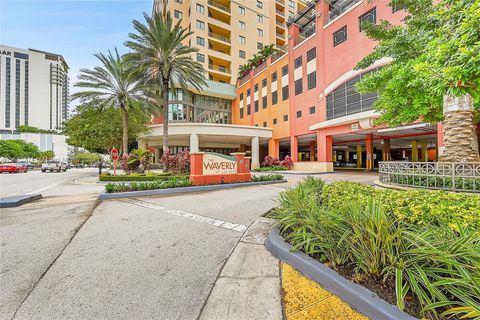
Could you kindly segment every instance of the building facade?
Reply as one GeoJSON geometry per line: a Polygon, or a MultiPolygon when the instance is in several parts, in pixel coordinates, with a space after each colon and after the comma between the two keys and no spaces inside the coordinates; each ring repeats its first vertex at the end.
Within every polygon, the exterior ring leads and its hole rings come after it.
{"type": "Polygon", "coordinates": [[[225,0],[155,0],[153,10],[159,12],[165,8],[170,11],[176,21],[181,21],[182,27],[193,32],[193,36],[188,41],[189,45],[199,49],[198,53],[192,58],[201,63],[207,72],[207,79],[214,81],[236,84],[238,67],[244,64],[265,45],[275,44],[278,48],[287,44],[287,19],[303,9],[305,5],[304,0],[241,0],[237,1],[225,0]]]}
{"type": "Polygon", "coordinates": [[[3,45],[0,45],[0,131],[14,131],[19,125],[27,125],[47,130],[56,130],[61,128],[68,115],[69,90],[68,67],[63,57],[57,54],[31,49],[26,50],[3,45]]]}

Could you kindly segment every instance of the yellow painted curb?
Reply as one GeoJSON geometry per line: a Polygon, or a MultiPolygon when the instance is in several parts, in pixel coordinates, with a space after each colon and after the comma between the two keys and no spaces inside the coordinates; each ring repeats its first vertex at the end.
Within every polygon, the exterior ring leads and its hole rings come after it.
{"type": "Polygon", "coordinates": [[[347,304],[339,298],[321,287],[315,282],[307,278],[288,264],[282,263],[282,288],[283,292],[282,297],[285,314],[288,320],[368,320],[368,318],[354,310],[347,304]]]}

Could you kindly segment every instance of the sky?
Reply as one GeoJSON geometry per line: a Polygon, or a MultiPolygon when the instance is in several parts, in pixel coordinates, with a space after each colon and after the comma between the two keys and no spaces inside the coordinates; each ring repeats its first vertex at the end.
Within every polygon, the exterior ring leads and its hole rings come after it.
{"type": "Polygon", "coordinates": [[[150,14],[152,10],[153,0],[105,0],[101,1],[84,0],[0,0],[0,44],[26,49],[32,48],[59,54],[63,56],[70,68],[69,75],[71,82],[70,92],[75,92],[74,84],[80,68],[90,68],[98,64],[97,60],[92,54],[100,52],[106,52],[117,47],[122,54],[128,51],[123,44],[128,38],[128,33],[133,32],[132,19],[143,21],[143,12],[150,14]]]}

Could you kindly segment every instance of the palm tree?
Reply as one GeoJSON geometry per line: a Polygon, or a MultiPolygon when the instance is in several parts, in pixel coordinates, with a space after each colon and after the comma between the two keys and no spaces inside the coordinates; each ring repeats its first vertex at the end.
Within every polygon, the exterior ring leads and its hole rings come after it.
{"type": "Polygon", "coordinates": [[[151,87],[151,91],[160,91],[160,96],[157,95],[157,103],[163,110],[163,152],[168,152],[168,114],[169,92],[171,88],[179,87],[186,91],[189,85],[199,91],[205,84],[205,71],[202,65],[191,58],[192,54],[196,53],[198,49],[184,45],[185,40],[193,33],[182,28],[179,20],[175,25],[169,11],[163,10],[161,14],[157,12],[151,17],[144,13],[145,24],[134,19],[133,24],[136,33],[129,33],[130,40],[124,44],[133,51],[127,56],[137,70],[138,80],[151,87]]]}
{"type": "Polygon", "coordinates": [[[272,55],[279,51],[278,50],[275,46],[274,44],[270,44],[263,47],[259,52],[259,53],[262,57],[264,60],[271,55],[272,55]]]}
{"type": "Polygon", "coordinates": [[[238,74],[238,78],[243,78],[251,69],[252,68],[250,63],[248,61],[247,63],[239,66],[238,74]]]}
{"type": "Polygon", "coordinates": [[[80,100],[82,103],[90,105],[101,110],[111,107],[119,109],[122,114],[122,154],[128,153],[128,117],[129,109],[134,107],[134,104],[140,102],[146,102],[142,89],[138,81],[134,81],[131,76],[131,71],[123,56],[119,55],[118,51],[115,47],[115,54],[109,51],[107,56],[101,53],[93,55],[99,59],[102,65],[94,67],[92,70],[84,68],[80,70],[81,74],[78,77],[79,81],[74,86],[86,89],[73,94],[71,98],[80,100]]]}

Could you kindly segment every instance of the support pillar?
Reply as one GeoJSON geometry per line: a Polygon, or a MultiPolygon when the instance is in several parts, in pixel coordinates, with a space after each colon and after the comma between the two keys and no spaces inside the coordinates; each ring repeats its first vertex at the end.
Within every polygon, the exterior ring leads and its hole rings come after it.
{"type": "Polygon", "coordinates": [[[322,162],[332,162],[332,155],[333,141],[332,136],[327,136],[325,130],[318,130],[317,133],[317,161],[322,162]]]}
{"type": "Polygon", "coordinates": [[[160,150],[159,148],[155,148],[154,156],[155,160],[154,158],[155,163],[160,163],[160,150]]]}
{"type": "Polygon", "coordinates": [[[291,157],[294,162],[298,161],[298,137],[294,136],[292,136],[291,139],[291,157]]]}
{"type": "Polygon", "coordinates": [[[345,151],[345,162],[348,163],[350,159],[350,152],[348,146],[347,147],[345,151]]]}
{"type": "Polygon", "coordinates": [[[362,168],[362,145],[358,144],[357,147],[356,154],[357,152],[357,168],[362,168]]]}
{"type": "Polygon", "coordinates": [[[138,148],[140,148],[144,150],[148,149],[147,148],[147,144],[145,140],[141,139],[139,139],[138,142],[138,148]]]}
{"type": "Polygon", "coordinates": [[[372,134],[368,134],[366,138],[366,160],[367,170],[372,171],[374,168],[374,161],[373,142],[373,136],[372,134]]]}
{"type": "Polygon", "coordinates": [[[382,161],[389,161],[391,160],[390,149],[390,140],[391,139],[387,138],[383,140],[384,144],[383,142],[382,159],[382,161]]]}
{"type": "Polygon", "coordinates": [[[259,138],[258,136],[251,138],[251,151],[252,161],[251,168],[254,169],[260,167],[259,156],[259,138]]]}
{"type": "Polygon", "coordinates": [[[279,158],[279,140],[274,139],[270,139],[268,145],[268,155],[272,157],[279,158]]]}
{"type": "Polygon", "coordinates": [[[428,162],[428,152],[427,154],[428,149],[427,142],[422,142],[421,145],[421,157],[423,162],[428,162]]]}
{"type": "Polygon", "coordinates": [[[418,162],[418,145],[416,140],[413,140],[412,143],[412,150],[411,161],[416,162],[418,162]]]}
{"type": "Polygon", "coordinates": [[[310,161],[315,161],[315,148],[316,144],[315,141],[311,141],[310,144],[310,161]]]}
{"type": "Polygon", "coordinates": [[[199,138],[197,134],[190,134],[190,144],[189,149],[190,147],[190,153],[195,153],[199,152],[199,138]]]}

